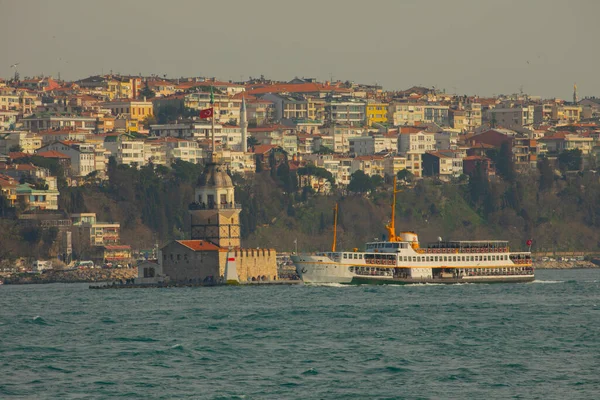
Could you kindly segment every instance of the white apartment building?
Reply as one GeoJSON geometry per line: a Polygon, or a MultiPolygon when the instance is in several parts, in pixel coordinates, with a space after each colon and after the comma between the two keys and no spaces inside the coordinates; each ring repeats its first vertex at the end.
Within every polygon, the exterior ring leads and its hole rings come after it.
{"type": "Polygon", "coordinates": [[[369,155],[371,156],[365,156],[355,157],[352,161],[351,170],[351,174],[359,170],[363,171],[366,175],[371,176],[378,175],[384,178],[385,174],[385,157],[379,156],[369,155]]]}
{"type": "Polygon", "coordinates": [[[398,154],[403,155],[410,153],[422,154],[428,151],[434,151],[436,148],[435,134],[423,131],[416,133],[401,133],[398,138],[398,154]]]}
{"type": "Polygon", "coordinates": [[[70,175],[74,177],[83,177],[97,170],[96,157],[96,150],[94,144],[78,143],[55,142],[40,148],[38,152],[51,151],[56,151],[67,155],[71,160],[71,168],[70,175]]]}
{"type": "Polygon", "coordinates": [[[146,158],[144,153],[145,147],[144,141],[140,139],[133,139],[133,137],[124,135],[118,135],[116,136],[109,136],[105,138],[104,147],[110,152],[110,156],[114,157],[117,163],[118,164],[122,164],[138,166],[143,166],[146,162],[146,158]]]}
{"type": "Polygon", "coordinates": [[[335,123],[347,124],[352,126],[365,124],[366,118],[366,103],[359,101],[335,101],[326,104],[325,113],[326,117],[335,123]]]}
{"type": "Polygon", "coordinates": [[[186,95],[184,101],[185,107],[200,110],[212,107],[214,108],[215,121],[222,124],[226,124],[233,120],[238,125],[240,121],[240,111],[242,102],[242,98],[233,98],[226,95],[214,93],[215,102],[211,106],[210,101],[210,93],[206,92],[199,92],[186,95]]]}
{"type": "Polygon", "coordinates": [[[25,153],[32,154],[42,146],[42,138],[38,135],[33,133],[22,131],[17,132],[12,132],[0,133],[0,154],[7,154],[12,146],[20,146],[25,153]]]}
{"type": "Polygon", "coordinates": [[[354,137],[349,139],[349,152],[357,156],[372,155],[384,151],[396,152],[398,147],[398,139],[396,135],[372,135],[374,136],[360,137],[354,137]]]}
{"type": "Polygon", "coordinates": [[[181,160],[195,164],[202,163],[204,154],[202,149],[199,147],[197,142],[180,139],[169,138],[165,139],[166,155],[167,164],[170,165],[177,160],[181,160]]]}
{"type": "Polygon", "coordinates": [[[489,120],[493,122],[496,126],[500,126],[504,128],[512,128],[529,126],[534,124],[534,105],[529,106],[506,107],[498,106],[490,110],[489,111],[489,120]]]}

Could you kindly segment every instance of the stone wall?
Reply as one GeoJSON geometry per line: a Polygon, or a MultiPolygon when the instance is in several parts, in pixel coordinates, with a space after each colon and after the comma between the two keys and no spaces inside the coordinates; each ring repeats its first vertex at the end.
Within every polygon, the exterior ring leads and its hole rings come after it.
{"type": "MultiPolygon", "coordinates": [[[[239,249],[232,251],[232,255],[236,258],[236,269],[241,282],[250,281],[254,278],[258,281],[262,276],[266,280],[278,280],[276,254],[275,249],[239,249]]],[[[219,267],[220,276],[224,276],[228,252],[219,252],[220,269],[219,267]]]]}
{"type": "Polygon", "coordinates": [[[219,269],[220,252],[214,251],[195,251],[180,245],[173,241],[162,249],[163,260],[162,263],[163,274],[169,277],[170,281],[175,282],[187,282],[191,280],[195,282],[200,283],[208,277],[212,277],[216,282],[220,278],[219,269]]]}

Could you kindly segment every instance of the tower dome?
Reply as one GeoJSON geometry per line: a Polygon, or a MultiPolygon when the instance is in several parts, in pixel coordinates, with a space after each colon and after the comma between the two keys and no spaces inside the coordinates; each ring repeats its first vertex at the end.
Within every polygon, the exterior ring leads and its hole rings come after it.
{"type": "Polygon", "coordinates": [[[215,163],[207,164],[207,167],[203,173],[200,177],[198,181],[198,187],[205,188],[233,188],[233,183],[224,165],[215,163]]]}

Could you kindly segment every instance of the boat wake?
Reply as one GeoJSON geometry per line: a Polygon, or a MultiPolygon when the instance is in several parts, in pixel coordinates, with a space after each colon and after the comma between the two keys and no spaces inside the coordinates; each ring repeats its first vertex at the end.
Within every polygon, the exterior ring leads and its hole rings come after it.
{"type": "Polygon", "coordinates": [[[305,281],[304,285],[308,286],[321,287],[350,287],[350,285],[346,285],[338,283],[306,283],[305,281]]]}
{"type": "Polygon", "coordinates": [[[552,284],[565,283],[565,281],[547,280],[535,280],[531,282],[528,283],[533,284],[552,284]]]}

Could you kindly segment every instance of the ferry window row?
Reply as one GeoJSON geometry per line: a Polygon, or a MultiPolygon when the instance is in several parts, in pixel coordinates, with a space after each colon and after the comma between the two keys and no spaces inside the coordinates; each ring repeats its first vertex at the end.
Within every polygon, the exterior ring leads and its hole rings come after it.
{"type": "Polygon", "coordinates": [[[363,254],[361,253],[343,253],[343,258],[346,259],[363,259],[363,254]]]}
{"type": "Polygon", "coordinates": [[[405,262],[460,262],[483,261],[501,261],[508,260],[508,255],[494,255],[486,256],[476,255],[474,256],[400,256],[398,261],[405,262]]]}

